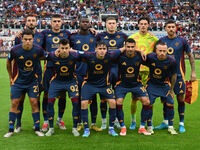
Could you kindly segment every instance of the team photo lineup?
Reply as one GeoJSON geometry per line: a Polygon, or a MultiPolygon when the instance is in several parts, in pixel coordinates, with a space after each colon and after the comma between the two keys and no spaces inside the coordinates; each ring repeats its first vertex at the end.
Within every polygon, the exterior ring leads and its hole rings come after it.
{"type": "Polygon", "coordinates": [[[191,70],[190,74],[192,82],[197,80],[195,69],[195,58],[188,42],[185,38],[177,35],[177,22],[171,19],[164,22],[164,28],[166,32],[166,36],[158,38],[148,29],[151,23],[150,17],[145,15],[137,19],[138,32],[129,35],[117,29],[118,20],[115,16],[109,15],[105,18],[105,22],[106,30],[100,32],[91,27],[91,20],[86,16],[81,16],[78,21],[79,28],[74,31],[61,29],[63,19],[61,14],[52,14],[50,21],[51,28],[40,31],[37,28],[37,17],[33,14],[27,14],[24,29],[17,32],[14,40],[14,44],[9,53],[6,64],[10,82],[10,91],[11,105],[9,113],[8,132],[3,135],[6,138],[16,135],[23,130],[21,119],[23,114],[25,95],[28,96],[32,110],[33,128],[37,136],[52,136],[56,133],[54,129],[54,119],[60,130],[67,130],[63,119],[65,115],[66,99],[70,99],[72,107],[71,113],[73,122],[72,135],[75,136],[89,137],[92,129],[97,132],[101,132],[107,129],[110,136],[125,136],[129,134],[129,130],[136,130],[136,116],[136,112],[139,111],[141,115],[141,120],[137,120],[139,124],[138,134],[149,135],[153,135],[155,130],[167,129],[169,134],[174,135],[184,133],[190,130],[184,127],[185,101],[186,88],[185,79],[185,55],[187,55],[189,61],[191,70]],[[163,120],[158,127],[153,125],[153,105],[157,99],[163,106],[163,120]],[[130,126],[126,126],[124,120],[123,104],[127,93],[131,93],[130,110],[131,121],[130,126]],[[179,120],[179,125],[176,130],[173,125],[176,110],[178,112],[179,120]],[[101,125],[99,128],[96,123],[98,111],[98,107],[100,107],[101,125]],[[140,100],[142,106],[142,110],[136,108],[140,100]],[[178,110],[174,109],[174,101],[177,101],[178,106],[178,110]],[[56,100],[58,101],[58,109],[54,109],[56,100]],[[89,112],[91,117],[91,123],[89,120],[89,112]],[[119,134],[115,129],[120,129],[119,134]],[[79,133],[83,129],[83,135],[79,133]],[[57,111],[58,117],[54,116],[57,111]]]}

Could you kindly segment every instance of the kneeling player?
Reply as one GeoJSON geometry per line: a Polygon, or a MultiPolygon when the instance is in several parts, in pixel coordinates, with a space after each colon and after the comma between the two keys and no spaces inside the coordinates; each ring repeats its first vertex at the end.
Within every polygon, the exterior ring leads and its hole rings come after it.
{"type": "Polygon", "coordinates": [[[88,101],[92,99],[92,97],[99,93],[101,99],[105,99],[108,101],[109,105],[109,133],[113,136],[118,136],[118,135],[114,130],[114,124],[116,116],[116,102],[114,98],[114,94],[109,82],[108,81],[109,73],[111,66],[111,61],[119,56],[124,49],[117,50],[112,52],[107,52],[107,47],[105,42],[99,41],[101,42],[98,42],[96,47],[95,49],[96,53],[88,53],[86,52],[81,56],[86,59],[86,61],[88,68],[88,73],[87,71],[88,76],[86,77],[81,90],[81,98],[82,96],[81,103],[81,114],[84,126],[84,132],[83,137],[88,137],[90,134],[88,122],[88,101]]]}
{"type": "Polygon", "coordinates": [[[11,99],[12,103],[11,108],[9,114],[9,132],[3,136],[5,137],[9,137],[13,135],[14,128],[14,124],[16,119],[18,110],[17,109],[18,106],[20,101],[20,97],[25,93],[27,92],[29,97],[32,109],[32,114],[34,122],[35,128],[35,134],[39,136],[44,136],[44,134],[38,130],[40,130],[40,116],[38,104],[38,100],[39,92],[37,74],[37,66],[40,60],[39,59],[45,55],[45,51],[40,47],[34,44],[33,43],[34,35],[32,31],[27,29],[23,31],[22,36],[22,44],[20,44],[11,49],[11,51],[8,57],[7,64],[7,68],[9,75],[11,86],[11,99]],[[13,60],[15,61],[17,65],[18,73],[15,78],[12,77],[11,68],[11,61],[13,60]]]}
{"type": "Polygon", "coordinates": [[[149,80],[147,83],[147,91],[149,95],[150,103],[149,109],[148,110],[144,110],[144,109],[141,111],[146,111],[146,115],[147,119],[141,122],[141,127],[145,127],[145,122],[146,120],[151,123],[149,124],[148,122],[148,131],[152,134],[154,133],[152,127],[151,121],[153,113],[152,112],[152,105],[154,104],[156,97],[160,97],[165,101],[167,106],[167,110],[166,114],[168,117],[169,126],[168,127],[168,132],[171,134],[177,134],[173,127],[174,111],[174,103],[173,96],[174,98],[174,93],[173,89],[176,81],[176,62],[174,58],[170,56],[167,55],[167,47],[166,43],[160,42],[158,42],[156,46],[156,53],[152,53],[147,55],[147,59],[145,63],[144,64],[148,66],[150,69],[149,80]]]}
{"type": "MultiPolygon", "coordinates": [[[[119,80],[116,85],[115,89],[115,93],[117,102],[117,115],[119,122],[121,126],[121,130],[120,135],[125,137],[126,133],[126,127],[124,123],[123,103],[123,101],[127,93],[130,92],[136,97],[140,99],[143,105],[143,107],[145,107],[150,104],[149,100],[148,95],[145,88],[142,83],[138,80],[139,76],[139,70],[140,66],[143,61],[141,55],[135,51],[135,40],[133,39],[127,39],[125,42],[125,50],[126,50],[119,58],[118,64],[119,66],[119,80]]],[[[139,130],[142,134],[149,135],[145,128],[139,130]]],[[[143,118],[144,116],[142,113],[141,117],[143,118]]]]}
{"type": "Polygon", "coordinates": [[[56,58],[55,54],[49,54],[48,58],[47,59],[51,60],[53,63],[53,68],[55,69],[56,73],[54,77],[52,78],[49,90],[48,100],[47,115],[48,113],[49,125],[50,127],[48,131],[45,135],[47,136],[51,136],[54,132],[53,122],[54,120],[54,105],[56,97],[60,96],[61,93],[68,91],[68,94],[71,99],[73,106],[72,117],[73,115],[73,127],[72,132],[74,136],[78,136],[80,135],[78,131],[77,132],[78,114],[78,106],[79,94],[76,76],[75,75],[75,66],[76,60],[80,58],[79,57],[76,53],[72,52],[69,52],[70,48],[69,41],[66,39],[62,39],[61,41],[60,39],[59,52],[60,56],[56,58]]]}

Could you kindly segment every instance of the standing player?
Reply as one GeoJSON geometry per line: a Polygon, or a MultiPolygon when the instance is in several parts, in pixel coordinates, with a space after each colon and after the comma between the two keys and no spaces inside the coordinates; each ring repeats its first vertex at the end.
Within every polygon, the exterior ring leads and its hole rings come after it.
{"type": "MultiPolygon", "coordinates": [[[[48,52],[53,52],[59,47],[59,43],[61,39],[69,39],[69,37],[71,33],[70,32],[65,30],[61,30],[62,20],[60,15],[56,14],[52,16],[51,21],[51,30],[44,30],[41,32],[41,36],[42,46],[48,52]]],[[[43,112],[44,122],[42,130],[45,131],[47,131],[48,123],[47,111],[48,97],[49,84],[51,79],[53,76],[54,75],[53,64],[52,62],[47,60],[46,64],[45,65],[43,81],[44,88],[43,107],[43,112]]],[[[67,128],[64,126],[64,122],[62,119],[64,113],[66,101],[65,95],[61,95],[60,99],[59,97],[58,108],[58,118],[56,122],[60,129],[64,130],[67,128]]]]}
{"type": "MultiPolygon", "coordinates": [[[[37,45],[41,45],[40,34],[37,30],[36,28],[37,24],[37,19],[36,17],[32,15],[28,15],[26,19],[26,25],[25,27],[31,30],[34,34],[34,39],[33,43],[37,45]]],[[[14,131],[15,132],[17,133],[21,131],[21,119],[23,110],[23,106],[25,95],[25,94],[21,96],[18,108],[19,112],[18,114],[17,112],[17,123],[16,127],[14,131]]],[[[41,85],[42,79],[42,70],[40,62],[38,64],[37,71],[39,86],[39,90],[40,94],[42,90],[42,83],[41,85]]],[[[15,45],[17,45],[21,43],[22,43],[21,37],[21,33],[23,32],[20,31],[15,39],[15,45]]],[[[17,67],[15,63],[14,62],[12,73],[13,71],[13,75],[17,74],[16,73],[16,69],[17,67]]],[[[40,98],[38,98],[39,102],[38,103],[40,109],[40,98]]]]}
{"type": "MultiPolygon", "coordinates": [[[[124,123],[123,103],[125,97],[128,92],[130,92],[134,95],[141,100],[144,109],[148,106],[150,102],[149,101],[148,95],[145,88],[139,79],[139,72],[140,66],[143,61],[141,56],[140,54],[136,52],[134,39],[127,39],[125,42],[125,49],[126,51],[120,56],[118,60],[119,72],[119,80],[116,85],[115,90],[116,99],[117,107],[117,116],[121,126],[121,130],[120,135],[125,137],[126,133],[126,127],[124,123]]],[[[140,133],[145,134],[149,134],[146,130],[145,128],[141,129],[140,128],[140,133]]],[[[145,110],[141,114],[142,120],[144,120],[145,114],[145,110]]]]}
{"type": "Polygon", "coordinates": [[[118,135],[114,130],[114,124],[116,116],[116,102],[114,98],[114,94],[112,89],[108,80],[111,64],[112,59],[116,59],[120,54],[123,50],[123,49],[112,52],[107,52],[107,46],[105,42],[101,41],[100,40],[97,44],[95,49],[96,53],[90,53],[84,52],[83,57],[87,63],[88,67],[87,71],[88,69],[87,75],[83,83],[81,91],[81,116],[83,121],[84,127],[84,132],[83,137],[88,137],[90,134],[88,122],[88,102],[92,97],[98,93],[100,94],[100,98],[102,99],[102,98],[107,100],[109,104],[109,133],[113,136],[118,136],[118,135]]]}
{"type": "MultiPolygon", "coordinates": [[[[166,111],[166,115],[168,118],[169,125],[168,130],[169,133],[175,135],[173,134],[177,134],[173,127],[174,113],[174,99],[173,101],[174,93],[174,87],[176,80],[176,74],[177,70],[176,66],[177,66],[175,59],[172,57],[167,55],[167,44],[160,41],[156,44],[156,53],[151,53],[147,55],[147,58],[144,64],[150,68],[149,78],[147,84],[147,91],[149,95],[150,102],[146,115],[145,120],[142,120],[141,123],[140,128],[138,131],[140,134],[140,129],[146,127],[145,126],[145,122],[147,121],[151,122],[153,113],[152,109],[152,105],[154,104],[156,98],[159,97],[165,102],[167,107],[166,111]]],[[[152,127],[152,123],[151,125],[148,124],[148,132],[151,134],[155,133],[154,132],[152,127]]],[[[142,111],[144,111],[145,108],[143,107],[142,111]]]]}
{"type": "Polygon", "coordinates": [[[49,124],[50,127],[48,131],[45,135],[50,136],[55,133],[54,132],[53,124],[54,122],[54,104],[57,96],[60,96],[60,93],[64,92],[64,94],[67,90],[69,96],[71,99],[73,107],[72,115],[73,117],[73,127],[72,132],[74,136],[78,136],[80,135],[78,131],[77,132],[78,114],[78,108],[79,94],[76,76],[75,74],[75,70],[76,60],[79,59],[78,55],[75,53],[69,52],[70,48],[70,44],[68,39],[61,39],[60,42],[59,46],[60,56],[56,58],[55,54],[51,54],[46,58],[53,62],[53,66],[55,70],[56,73],[52,79],[50,85],[49,90],[47,114],[48,114],[49,124]]]}
{"type": "MultiPolygon", "coordinates": [[[[97,40],[100,41],[100,40],[105,42],[107,45],[108,51],[116,50],[123,47],[124,42],[127,38],[127,36],[125,33],[116,31],[117,27],[117,23],[116,18],[112,17],[108,17],[106,20],[106,29],[107,31],[102,32],[97,35],[97,40]]],[[[102,120],[102,124],[101,129],[106,129],[107,127],[106,112],[107,114],[107,103],[105,100],[101,100],[100,106],[101,110],[102,120]]],[[[114,88],[118,77],[118,69],[117,64],[112,64],[111,72],[110,73],[109,80],[113,88],[114,88]]]]}
{"type": "MultiPolygon", "coordinates": [[[[79,24],[80,26],[80,31],[77,33],[72,34],[71,38],[70,36],[71,45],[73,49],[81,51],[94,52],[96,44],[96,39],[95,35],[91,33],[89,29],[90,25],[89,19],[86,17],[82,17],[79,24]]],[[[78,79],[79,90],[81,93],[81,86],[84,80],[84,78],[86,75],[87,68],[87,64],[83,62],[77,62],[76,70],[76,74],[78,79]]],[[[94,97],[92,100],[92,104],[90,105],[91,117],[92,122],[91,125],[91,129],[92,129],[96,131],[101,131],[103,130],[99,128],[96,126],[97,108],[97,103],[96,96],[94,96],[94,97]]],[[[81,130],[82,126],[81,123],[80,125],[81,120],[80,118],[79,121],[78,130],[81,130]]],[[[80,101],[80,106],[78,107],[81,107],[81,103],[80,101]]]]}
{"type": "MultiPolygon", "coordinates": [[[[150,24],[150,22],[149,18],[145,17],[140,17],[138,21],[139,32],[135,33],[128,37],[131,38],[133,38],[136,42],[136,49],[142,50],[145,54],[147,54],[153,52],[153,51],[155,44],[158,40],[158,38],[156,36],[152,35],[148,32],[148,28],[150,24]]],[[[133,98],[131,106],[132,121],[131,124],[130,129],[134,130],[136,127],[136,117],[137,101],[134,97],[134,95],[132,95],[133,98]]],[[[149,68],[145,66],[141,65],[140,69],[140,73],[139,74],[142,80],[143,85],[146,85],[146,83],[148,76],[149,72],[149,68]]]]}
{"type": "Polygon", "coordinates": [[[39,136],[44,136],[44,134],[38,130],[40,130],[40,115],[38,105],[39,88],[37,71],[38,64],[40,60],[39,59],[45,55],[45,53],[42,48],[34,44],[33,45],[34,35],[32,31],[27,29],[28,30],[23,31],[22,36],[22,44],[20,44],[12,48],[7,61],[7,68],[9,75],[10,82],[11,88],[11,99],[12,103],[11,108],[9,114],[9,132],[3,136],[5,137],[9,137],[13,135],[14,128],[14,124],[16,119],[17,113],[18,112],[17,108],[19,104],[20,98],[23,94],[23,93],[27,92],[28,93],[32,109],[32,114],[34,122],[35,128],[35,133],[39,136]],[[11,62],[13,59],[16,61],[17,67],[17,73],[15,77],[12,76],[11,67],[11,62]]]}
{"type": "MultiPolygon", "coordinates": [[[[195,63],[194,58],[188,43],[185,39],[176,35],[176,24],[174,21],[170,20],[171,21],[167,21],[165,25],[165,29],[167,32],[168,36],[161,38],[160,41],[165,42],[167,43],[168,51],[168,55],[174,56],[177,63],[177,78],[176,83],[174,89],[174,91],[177,97],[178,105],[178,110],[180,122],[179,123],[179,131],[180,133],[184,133],[185,132],[184,121],[185,103],[184,104],[185,85],[185,71],[184,52],[185,54],[185,51],[189,58],[191,69],[191,79],[192,81],[196,80],[195,65],[195,63]]],[[[164,121],[157,127],[154,128],[156,129],[160,129],[167,128],[168,124],[168,119],[166,115],[166,104],[164,104],[164,109],[163,107],[164,113],[164,121]]]]}

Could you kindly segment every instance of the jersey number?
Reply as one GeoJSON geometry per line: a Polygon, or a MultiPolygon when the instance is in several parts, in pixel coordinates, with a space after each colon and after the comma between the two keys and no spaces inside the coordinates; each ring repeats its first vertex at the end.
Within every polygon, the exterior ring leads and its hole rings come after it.
{"type": "Polygon", "coordinates": [[[78,86],[76,85],[74,86],[70,86],[70,90],[73,92],[76,92],[74,91],[78,92],[78,86]]]}

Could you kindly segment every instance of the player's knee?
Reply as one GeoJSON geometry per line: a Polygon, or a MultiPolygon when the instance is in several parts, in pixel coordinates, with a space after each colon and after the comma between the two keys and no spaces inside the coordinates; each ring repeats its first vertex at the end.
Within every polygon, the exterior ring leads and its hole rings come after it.
{"type": "Polygon", "coordinates": [[[123,104],[123,100],[121,99],[117,99],[116,102],[117,105],[122,105],[123,104]]]}
{"type": "Polygon", "coordinates": [[[184,95],[177,95],[177,101],[180,102],[184,102],[184,95]]]}
{"type": "Polygon", "coordinates": [[[12,100],[12,103],[11,108],[13,109],[17,109],[18,105],[19,105],[19,101],[15,100],[12,100]]]}
{"type": "Polygon", "coordinates": [[[142,104],[145,105],[150,105],[150,100],[147,98],[146,98],[142,100],[142,104]]]}
{"type": "Polygon", "coordinates": [[[108,100],[109,102],[109,107],[112,108],[116,108],[116,102],[113,98],[113,100],[108,100]]]}
{"type": "Polygon", "coordinates": [[[81,109],[87,109],[88,105],[88,100],[84,100],[86,101],[81,101],[81,109]]]}
{"type": "Polygon", "coordinates": [[[38,100],[31,100],[32,112],[37,112],[39,110],[38,105],[38,100]]]}

